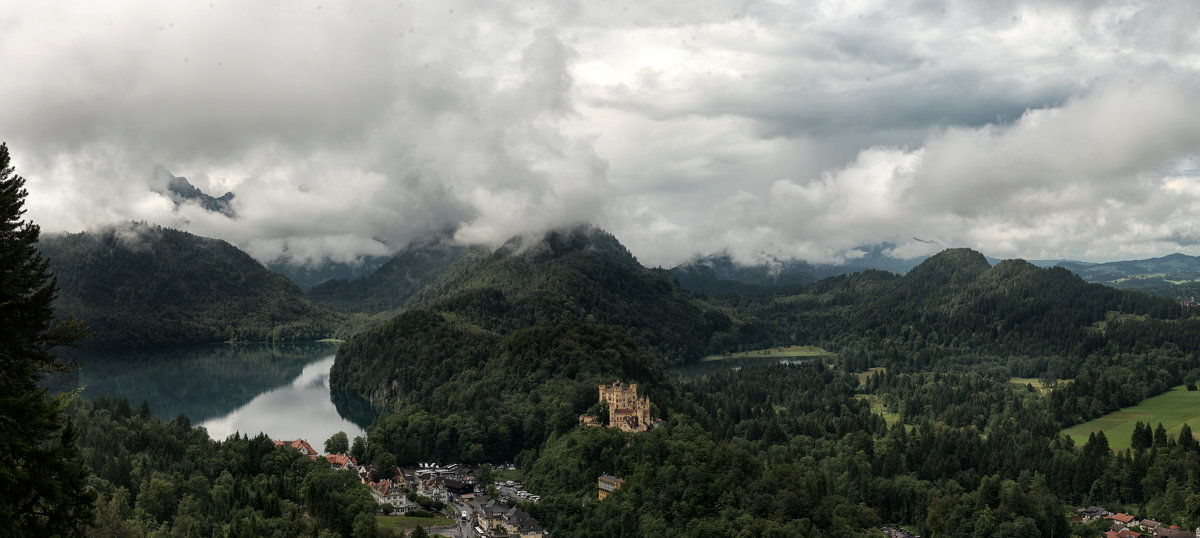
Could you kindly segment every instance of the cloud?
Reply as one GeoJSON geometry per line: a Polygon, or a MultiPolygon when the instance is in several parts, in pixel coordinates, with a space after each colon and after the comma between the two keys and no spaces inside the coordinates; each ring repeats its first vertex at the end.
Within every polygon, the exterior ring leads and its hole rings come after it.
{"type": "Polygon", "coordinates": [[[856,247],[893,241],[896,256],[967,244],[995,255],[1109,257],[1129,253],[1161,253],[1197,242],[1192,178],[1195,132],[1187,121],[1200,73],[1200,10],[1194,2],[927,2],[820,2],[798,5],[754,1],[611,5],[570,2],[523,3],[456,0],[447,3],[213,2],[161,4],[60,1],[21,4],[0,14],[0,129],[31,192],[28,213],[46,229],[74,231],[122,220],[145,220],[231,241],[261,259],[340,260],[385,252],[426,234],[453,230],[458,241],[497,244],[509,237],[588,220],[609,229],[646,263],[672,265],[699,253],[729,251],[744,261],[791,257],[834,262],[854,255],[856,247]],[[160,164],[213,196],[233,190],[236,220],[172,202],[154,190],[152,170],[160,164]]]}
{"type": "Polygon", "coordinates": [[[1101,84],[1091,92],[1056,107],[1028,111],[1012,124],[949,129],[928,138],[916,149],[877,147],[863,150],[852,163],[809,181],[779,180],[772,185],[765,200],[741,192],[715,208],[730,225],[725,232],[736,258],[748,262],[761,258],[794,256],[821,261],[839,261],[852,255],[856,246],[884,242],[896,243],[891,255],[907,258],[947,246],[966,245],[1000,256],[1075,255],[1084,257],[1124,252],[1148,252],[1168,244],[1195,245],[1200,224],[1200,192],[1194,177],[1178,175],[1174,168],[1200,145],[1200,125],[1179,113],[1200,98],[1200,89],[1193,81],[1151,72],[1133,83],[1123,81],[1101,84]],[[916,237],[935,238],[932,244],[916,237]]]}

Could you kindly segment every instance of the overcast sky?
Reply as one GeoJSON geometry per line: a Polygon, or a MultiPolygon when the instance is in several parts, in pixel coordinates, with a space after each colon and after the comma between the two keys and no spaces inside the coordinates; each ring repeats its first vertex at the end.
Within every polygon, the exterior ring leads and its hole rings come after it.
{"type": "Polygon", "coordinates": [[[1200,250],[1200,2],[1180,1],[795,2],[497,1],[49,1],[16,3],[0,11],[0,132],[29,188],[28,215],[46,231],[79,231],[125,220],[143,220],[228,240],[264,261],[286,254],[300,260],[387,253],[418,236],[450,228],[460,242],[490,243],[575,222],[592,222],[615,234],[644,264],[671,266],[697,254],[728,252],[744,262],[777,257],[831,262],[859,255],[855,247],[890,242],[902,258],[965,245],[998,257],[1112,260],[1200,250]],[[157,164],[215,196],[233,190],[236,218],[169,200],[157,164]]]}

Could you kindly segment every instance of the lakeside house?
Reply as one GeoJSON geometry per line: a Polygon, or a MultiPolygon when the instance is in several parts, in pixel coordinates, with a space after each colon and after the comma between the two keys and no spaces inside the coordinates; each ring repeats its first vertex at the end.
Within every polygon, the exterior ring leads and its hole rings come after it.
{"type": "Polygon", "coordinates": [[[295,449],[311,459],[315,460],[319,454],[305,439],[297,439],[290,441],[273,440],[274,446],[287,446],[295,449]]]}
{"type": "Polygon", "coordinates": [[[355,471],[357,468],[357,462],[347,454],[326,454],[325,457],[333,470],[348,470],[355,471]]]}

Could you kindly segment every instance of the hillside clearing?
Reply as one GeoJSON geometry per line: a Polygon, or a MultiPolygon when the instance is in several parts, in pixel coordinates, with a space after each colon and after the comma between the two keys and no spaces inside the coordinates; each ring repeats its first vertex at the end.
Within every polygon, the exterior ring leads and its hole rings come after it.
{"type": "Polygon", "coordinates": [[[703,358],[701,362],[707,362],[741,358],[764,357],[813,357],[832,356],[836,354],[825,351],[821,347],[812,346],[785,346],[764,349],[718,355],[713,355],[703,358]]]}
{"type": "Polygon", "coordinates": [[[1135,423],[1140,421],[1154,427],[1161,422],[1169,435],[1177,435],[1183,423],[1200,426],[1200,391],[1189,391],[1182,385],[1173,388],[1167,392],[1150,398],[1137,405],[1113,412],[1088,422],[1071,427],[1064,430],[1076,444],[1081,446],[1087,442],[1090,432],[1103,431],[1107,437],[1110,447],[1116,450],[1129,448],[1135,423]]]}

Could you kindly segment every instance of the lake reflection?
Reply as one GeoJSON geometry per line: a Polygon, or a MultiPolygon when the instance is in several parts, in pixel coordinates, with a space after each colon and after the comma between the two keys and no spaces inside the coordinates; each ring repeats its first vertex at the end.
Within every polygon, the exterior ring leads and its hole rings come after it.
{"type": "Polygon", "coordinates": [[[300,344],[250,344],[191,346],[173,349],[119,353],[100,353],[75,350],[60,354],[62,359],[83,362],[82,367],[70,375],[49,380],[48,385],[57,391],[83,386],[82,396],[91,400],[103,395],[127,398],[134,407],[146,400],[157,417],[169,419],[182,414],[189,417],[193,424],[205,426],[214,439],[222,439],[235,431],[252,435],[261,431],[276,439],[303,437],[318,446],[333,433],[344,430],[352,439],[374,418],[369,405],[352,395],[338,394],[339,405],[334,406],[328,384],[328,375],[337,348],[336,344],[304,343],[300,344]]]}
{"type": "Polygon", "coordinates": [[[344,431],[352,440],[355,436],[363,435],[363,428],[339,415],[330,397],[329,372],[335,358],[331,355],[304,367],[300,375],[289,384],[261,394],[248,403],[223,416],[207,420],[200,424],[207,429],[213,439],[223,439],[237,432],[252,434],[262,431],[274,439],[307,439],[319,450],[322,442],[337,431],[344,431]]]}

